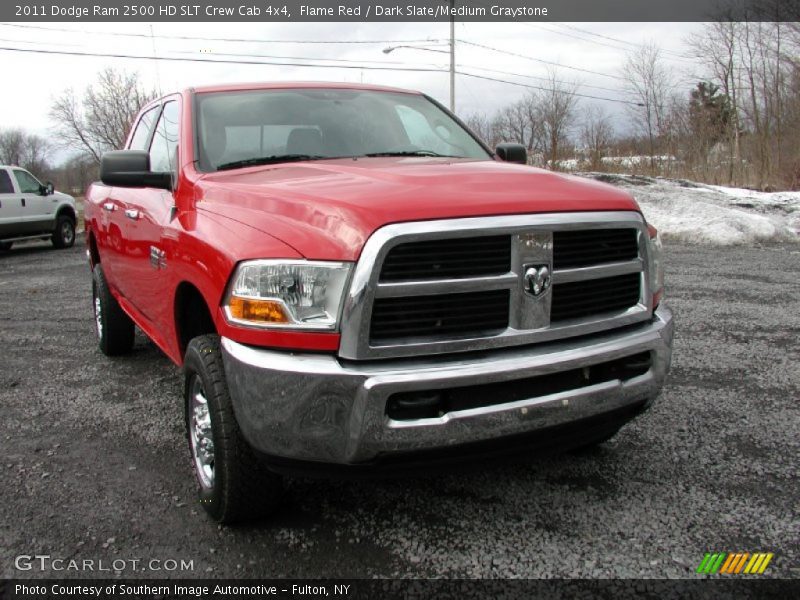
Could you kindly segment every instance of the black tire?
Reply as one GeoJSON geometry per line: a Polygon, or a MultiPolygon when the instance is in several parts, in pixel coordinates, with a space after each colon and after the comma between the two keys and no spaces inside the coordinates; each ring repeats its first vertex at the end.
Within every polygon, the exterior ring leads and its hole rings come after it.
{"type": "Polygon", "coordinates": [[[0,242],[0,251],[8,251],[12,248],[13,244],[13,242],[0,242]]]}
{"type": "Polygon", "coordinates": [[[92,305],[95,318],[95,328],[100,349],[106,356],[116,356],[128,353],[133,348],[135,331],[133,322],[120,306],[109,290],[100,263],[93,268],[93,280],[92,284],[93,300],[92,305]]]}
{"type": "Polygon", "coordinates": [[[226,381],[218,335],[203,335],[192,339],[187,347],[184,364],[185,382],[185,412],[187,436],[192,464],[198,484],[200,504],[212,518],[221,523],[229,524],[266,517],[277,509],[282,495],[282,478],[267,470],[243,437],[235,416],[226,381]],[[202,452],[208,445],[208,419],[210,423],[212,453],[202,452]],[[199,392],[202,400],[196,399],[199,392]]]}
{"type": "Polygon", "coordinates": [[[75,240],[75,222],[69,215],[60,215],[56,221],[56,226],[51,237],[51,241],[54,247],[59,249],[73,247],[75,240]]]}

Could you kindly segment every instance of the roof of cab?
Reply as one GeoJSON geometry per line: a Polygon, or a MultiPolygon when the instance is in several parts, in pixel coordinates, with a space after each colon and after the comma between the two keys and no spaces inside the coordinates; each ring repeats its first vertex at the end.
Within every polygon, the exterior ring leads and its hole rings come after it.
{"type": "Polygon", "coordinates": [[[238,91],[280,89],[351,89],[402,93],[418,95],[422,92],[393,87],[345,82],[303,81],[279,81],[275,82],[257,82],[213,85],[193,87],[186,91],[193,93],[208,93],[238,91]]]}

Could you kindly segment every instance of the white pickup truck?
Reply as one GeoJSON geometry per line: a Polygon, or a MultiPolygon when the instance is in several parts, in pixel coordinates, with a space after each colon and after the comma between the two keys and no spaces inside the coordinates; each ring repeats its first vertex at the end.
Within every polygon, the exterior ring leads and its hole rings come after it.
{"type": "Polygon", "coordinates": [[[52,184],[43,184],[29,172],[19,167],[0,165],[0,251],[9,250],[14,242],[29,239],[50,239],[56,248],[68,248],[74,244],[77,215],[75,200],[72,196],[55,191],[52,184]]]}

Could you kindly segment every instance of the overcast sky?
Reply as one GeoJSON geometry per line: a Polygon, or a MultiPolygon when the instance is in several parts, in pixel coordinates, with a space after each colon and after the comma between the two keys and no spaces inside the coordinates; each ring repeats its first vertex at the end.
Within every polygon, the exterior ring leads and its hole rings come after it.
{"type": "MultiPolygon", "coordinates": [[[[381,51],[395,40],[448,40],[448,23],[298,23],[152,24],[155,39],[112,35],[118,33],[151,35],[150,24],[40,23],[18,25],[0,24],[0,46],[63,51],[171,56],[234,60],[241,58],[222,54],[292,57],[310,63],[337,64],[334,59],[353,62],[340,64],[403,66],[448,69],[449,55],[403,47],[386,54],[381,51]],[[376,40],[375,44],[313,44],[291,43],[279,40],[351,41],[376,40]],[[245,43],[180,39],[171,36],[275,40],[245,43]]],[[[0,51],[4,85],[0,100],[0,128],[21,127],[46,135],[51,125],[47,112],[54,97],[69,86],[82,91],[106,65],[138,72],[147,85],[168,92],[194,85],[241,81],[290,80],[360,81],[421,90],[448,104],[449,74],[376,70],[197,63],[19,53],[0,51]]],[[[559,71],[559,78],[580,81],[579,93],[611,99],[626,99],[620,72],[626,53],[642,42],[654,41],[664,49],[664,56],[686,94],[701,71],[686,55],[686,36],[703,28],[701,23],[457,23],[455,38],[565,65],[559,71]]],[[[458,70],[533,85],[542,85],[548,67],[538,62],[457,42],[456,59],[458,70]]],[[[525,94],[526,88],[457,75],[456,88],[457,111],[461,116],[474,112],[490,113],[525,94]]],[[[596,102],[614,116],[620,129],[625,129],[627,117],[623,103],[581,99],[583,109],[596,102]]],[[[447,45],[429,47],[446,51],[447,45]]],[[[256,57],[252,60],[275,60],[256,57]]]]}

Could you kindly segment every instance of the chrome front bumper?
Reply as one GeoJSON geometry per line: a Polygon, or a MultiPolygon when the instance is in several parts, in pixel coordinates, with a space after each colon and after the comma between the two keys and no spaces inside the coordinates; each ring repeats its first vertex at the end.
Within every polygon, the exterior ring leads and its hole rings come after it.
{"type": "Polygon", "coordinates": [[[464,356],[439,356],[376,362],[344,362],[331,355],[281,352],[247,346],[222,338],[224,366],[237,420],[246,439],[257,451],[273,457],[341,464],[356,464],[370,461],[381,455],[436,449],[542,430],[640,404],[649,405],[658,395],[670,366],[673,334],[672,312],[662,304],[648,323],[593,336],[464,356]],[[448,413],[437,418],[397,421],[388,418],[386,411],[387,399],[394,393],[448,388],[510,381],[591,366],[642,352],[651,352],[652,363],[648,372],[624,381],[614,380],[529,399],[448,413]]]}

